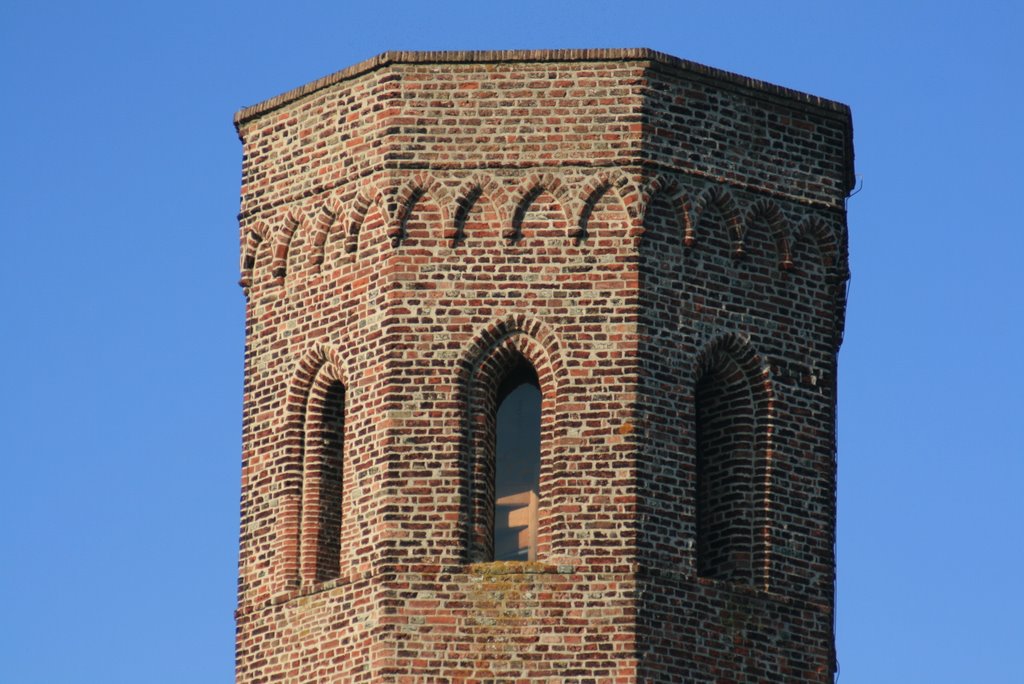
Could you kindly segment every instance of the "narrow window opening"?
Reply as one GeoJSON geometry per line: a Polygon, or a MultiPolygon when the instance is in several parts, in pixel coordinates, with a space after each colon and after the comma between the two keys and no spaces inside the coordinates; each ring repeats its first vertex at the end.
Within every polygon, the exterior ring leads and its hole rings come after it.
{"type": "Polygon", "coordinates": [[[528,362],[521,360],[509,373],[500,387],[497,396],[495,458],[493,546],[495,560],[536,561],[539,491],[541,432],[541,394],[536,372],[528,362]]]}
{"type": "Polygon", "coordinates": [[[341,556],[344,490],[343,486],[345,387],[339,382],[334,381],[327,389],[317,431],[313,437],[318,443],[314,445],[318,454],[317,463],[319,470],[315,475],[318,482],[317,510],[316,581],[325,581],[339,577],[341,556]]]}
{"type": "Polygon", "coordinates": [[[705,374],[697,385],[695,395],[696,487],[696,569],[700,576],[729,581],[750,581],[752,568],[753,496],[753,408],[749,388],[739,368],[732,359],[726,357],[705,374]]]}

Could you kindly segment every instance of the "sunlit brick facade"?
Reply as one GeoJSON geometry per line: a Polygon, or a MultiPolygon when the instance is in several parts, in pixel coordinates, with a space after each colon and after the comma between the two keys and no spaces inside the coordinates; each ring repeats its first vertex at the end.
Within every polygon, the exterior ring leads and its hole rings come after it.
{"type": "Polygon", "coordinates": [[[388,53],[236,114],[244,155],[240,214],[242,282],[247,301],[237,656],[238,682],[831,682],[833,670],[836,355],[842,338],[847,272],[845,202],[853,181],[851,117],[846,106],[644,50],[574,50],[522,52],[388,53]],[[495,561],[495,438],[499,391],[512,369],[529,366],[541,396],[539,483],[520,516],[533,560],[495,561]]]}

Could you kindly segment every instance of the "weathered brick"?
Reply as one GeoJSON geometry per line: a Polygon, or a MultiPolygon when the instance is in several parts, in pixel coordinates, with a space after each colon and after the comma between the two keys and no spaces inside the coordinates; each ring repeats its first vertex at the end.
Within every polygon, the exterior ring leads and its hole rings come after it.
{"type": "Polygon", "coordinates": [[[247,299],[237,660],[237,681],[830,682],[832,677],[835,501],[835,355],[842,337],[847,273],[844,200],[852,186],[852,137],[849,110],[842,105],[644,50],[572,50],[519,52],[388,53],[236,114],[242,146],[241,279],[247,299]],[[534,366],[542,394],[540,502],[537,562],[489,561],[495,392],[509,366],[521,357],[534,366]]]}

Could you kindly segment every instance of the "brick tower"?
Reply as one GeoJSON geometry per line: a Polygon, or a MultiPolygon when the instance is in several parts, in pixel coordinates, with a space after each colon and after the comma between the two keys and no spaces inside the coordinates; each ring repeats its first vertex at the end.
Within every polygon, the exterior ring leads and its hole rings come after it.
{"type": "Polygon", "coordinates": [[[851,116],[846,106],[642,49],[505,52],[387,53],[237,113],[235,121],[244,151],[240,222],[242,280],[247,302],[237,656],[238,682],[832,682],[833,669],[836,354],[842,337],[847,273],[844,201],[853,183],[851,116]]]}

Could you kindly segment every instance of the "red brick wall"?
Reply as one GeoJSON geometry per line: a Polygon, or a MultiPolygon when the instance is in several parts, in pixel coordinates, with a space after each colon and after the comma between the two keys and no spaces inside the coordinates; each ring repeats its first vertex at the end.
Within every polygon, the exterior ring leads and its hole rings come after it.
{"type": "Polygon", "coordinates": [[[845,198],[851,173],[849,114],[845,107],[643,50],[522,53],[391,53],[242,112],[236,118],[244,153],[240,223],[247,316],[237,668],[238,681],[749,681],[830,681],[834,516],[834,356],[841,334],[845,272],[845,198]],[[488,562],[494,394],[507,366],[522,355],[536,368],[543,397],[538,562],[488,562]],[[725,450],[748,535],[739,576],[698,576],[697,404],[715,395],[715,371],[728,365],[733,392],[750,400],[724,415],[744,426],[742,445],[725,450]],[[344,386],[344,421],[333,412],[344,386]]]}

